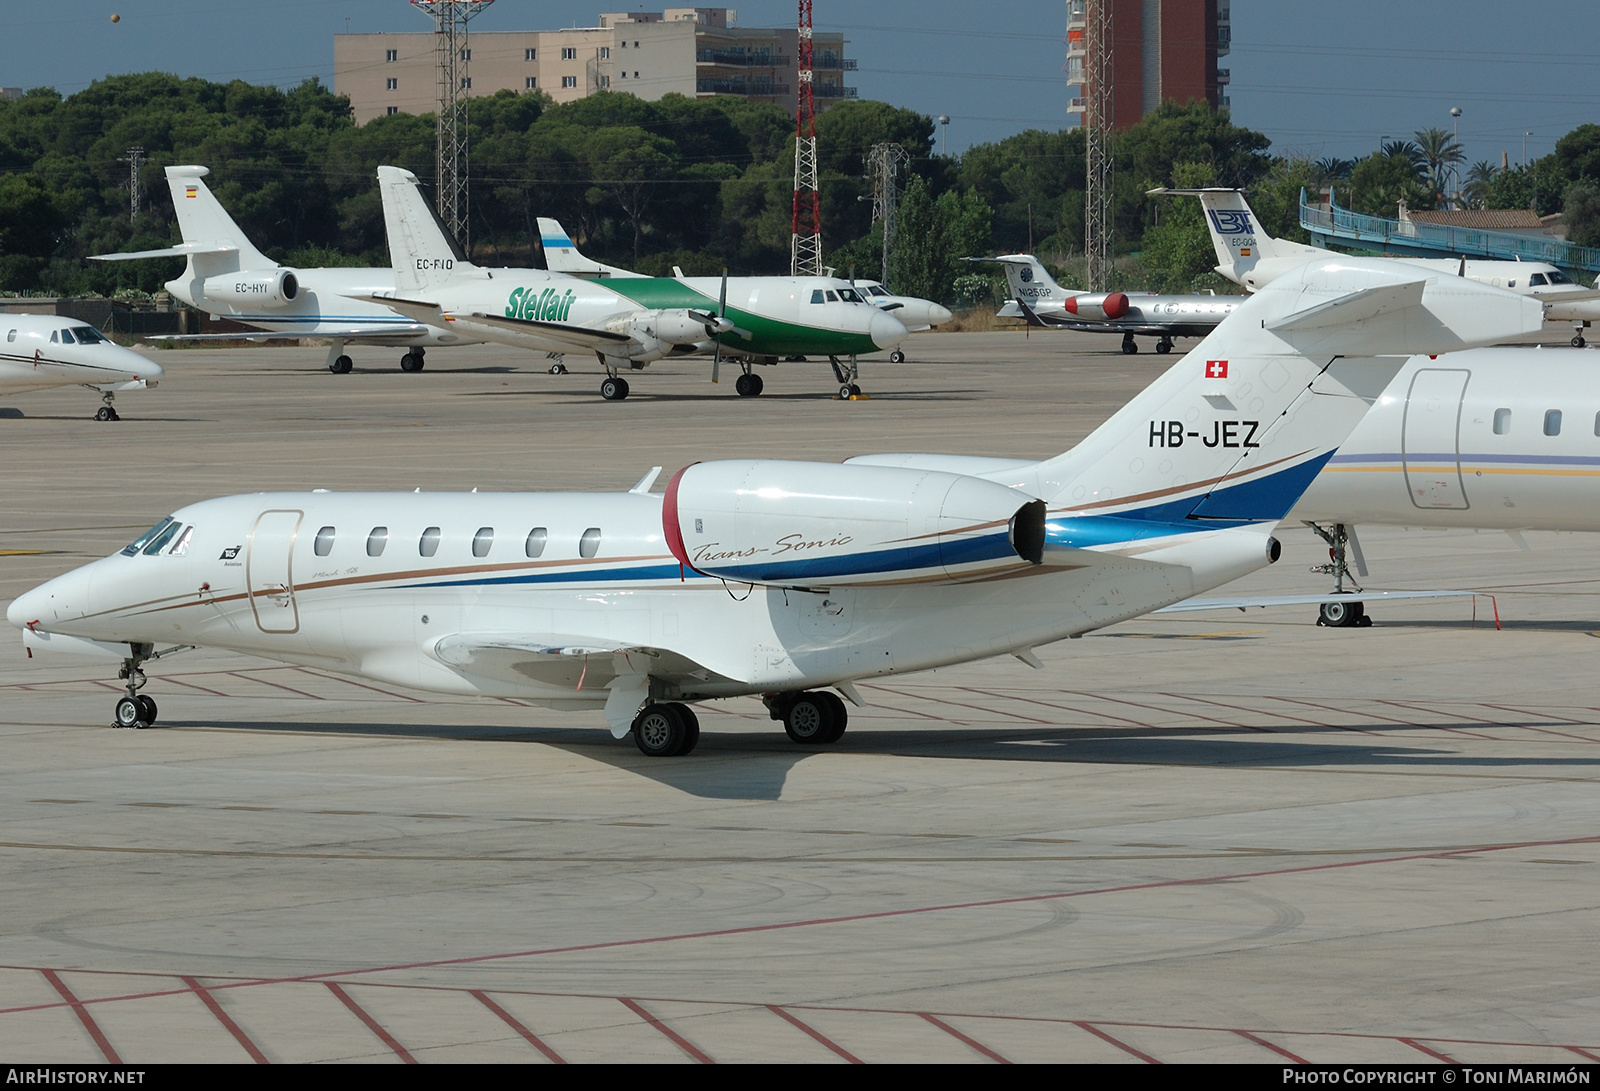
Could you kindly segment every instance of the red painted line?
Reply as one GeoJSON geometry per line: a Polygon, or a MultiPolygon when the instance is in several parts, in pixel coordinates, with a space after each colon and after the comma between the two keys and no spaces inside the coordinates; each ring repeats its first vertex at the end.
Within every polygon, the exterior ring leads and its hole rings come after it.
{"type": "Polygon", "coordinates": [[[617,997],[619,1001],[665,1036],[696,1061],[703,1064],[715,1064],[714,1060],[658,1019],[636,1001],[625,997],[617,997]]]}
{"type": "Polygon", "coordinates": [[[407,1064],[417,1064],[415,1058],[344,990],[336,982],[323,982],[331,992],[354,1014],[388,1047],[407,1064]]]}
{"type": "Polygon", "coordinates": [[[181,678],[174,676],[163,676],[157,681],[185,686],[189,688],[213,695],[226,698],[232,695],[215,690],[190,682],[185,681],[181,678]]]}
{"type": "Polygon", "coordinates": [[[981,1054],[1000,1064],[1011,1064],[1011,1061],[968,1036],[942,1020],[927,1012],[917,1012],[919,1016],[981,1054]]]}
{"type": "MultiPolygon", "coordinates": [[[[1104,712],[1090,712],[1078,706],[1066,705],[1034,698],[1027,698],[970,687],[954,687],[970,692],[1077,713],[1089,717],[1116,720],[1139,727],[1159,730],[1156,725],[1126,717],[1104,712]]],[[[1063,724],[1052,720],[1052,725],[1061,727],[1080,726],[1094,726],[1090,724],[1063,724]]]]}
{"type": "Polygon", "coordinates": [[[1248,1031],[1236,1029],[1232,1032],[1298,1064],[1308,1064],[1309,1062],[1293,1053],[1270,1042],[1248,1031]]]}
{"type": "MultiPolygon", "coordinates": [[[[1241,712],[1251,712],[1256,711],[1245,706],[1232,704],[1214,699],[1201,697],[1194,695],[1182,695],[1161,691],[1161,695],[1180,701],[1197,702],[1241,712]]],[[[1260,727],[1247,724],[1239,724],[1238,726],[1255,731],[1271,733],[1275,733],[1276,729],[1269,727],[1260,727]]],[[[1306,719],[1279,713],[1280,717],[1315,726],[1325,726],[1306,719]]]]}
{"type": "Polygon", "coordinates": [[[523,1024],[482,991],[474,989],[466,991],[491,1011],[538,1050],[553,1063],[558,1064],[568,1063],[563,1058],[523,1024]]]}
{"type": "MultiPolygon", "coordinates": [[[[991,707],[982,706],[954,700],[945,699],[936,701],[941,705],[954,705],[974,710],[990,716],[1004,716],[1020,719],[1047,726],[1058,726],[1055,721],[1033,718],[1014,713],[1006,713],[1000,712],[991,707]]],[[[934,701],[936,698],[924,697],[917,693],[899,690],[886,686],[879,685],[872,688],[879,691],[891,693],[908,698],[934,701]]]]}
{"type": "Polygon", "coordinates": [[[853,1064],[861,1064],[865,1062],[781,1007],[773,1004],[764,1005],[768,1010],[782,1018],[840,1057],[853,1064]]]}
{"type": "MultiPolygon", "coordinates": [[[[1346,714],[1351,714],[1353,709],[1324,704],[1319,702],[1289,697],[1274,697],[1275,700],[1346,714]]],[[[1362,728],[1335,723],[1331,725],[1341,730],[1371,735],[1377,737],[1382,737],[1382,733],[1362,728]]],[[[1405,723],[1386,717],[1379,716],[1378,719],[1388,719],[1393,723],[1405,723]]]]}
{"type": "Polygon", "coordinates": [[[39,971],[68,1004],[109,1064],[119,1064],[123,1063],[83,1003],[69,989],[54,970],[44,969],[39,971]]]}
{"type": "Polygon", "coordinates": [[[1092,1024],[1082,1021],[1073,1021],[1073,1024],[1113,1045],[1121,1050],[1150,1064],[1161,1064],[1162,1062],[1103,1031],[1092,1024]]]}
{"type": "Polygon", "coordinates": [[[229,671],[228,674],[239,679],[257,684],[265,685],[293,693],[311,699],[326,699],[317,695],[260,677],[256,677],[255,674],[238,671],[229,671]]]}
{"type": "Polygon", "coordinates": [[[1410,1038],[1400,1037],[1395,1039],[1442,1062],[1454,1064],[1459,1063],[1454,1058],[1432,1049],[1410,1038]]]}
{"type": "Polygon", "coordinates": [[[1593,1053],[1576,1046],[1568,1046],[1562,1047],[1594,1061],[1600,1061],[1600,1054],[1593,1053]]]}
{"type": "MultiPolygon", "coordinates": [[[[1456,717],[1501,726],[1506,726],[1493,721],[1487,721],[1456,711],[1444,711],[1414,702],[1406,702],[1388,699],[1376,699],[1380,704],[1403,709],[1411,709],[1442,717],[1456,717]]],[[[1442,724],[1420,724],[1416,726],[1465,735],[1469,737],[1498,741],[1495,736],[1481,734],[1463,729],[1446,726],[1442,724]]]]}
{"type": "Polygon", "coordinates": [[[206,987],[193,977],[186,976],[181,979],[202,1001],[217,1019],[232,1035],[238,1043],[257,1064],[270,1064],[269,1060],[221,1006],[206,987]]]}
{"type": "Polygon", "coordinates": [[[335,675],[326,674],[303,667],[289,668],[321,679],[338,682],[351,686],[379,693],[414,703],[427,703],[424,699],[417,698],[372,686],[335,675]]]}
{"type": "Polygon", "coordinates": [[[1144,709],[1181,717],[1189,717],[1236,729],[1245,729],[1247,725],[1201,714],[1190,710],[1182,710],[1121,698],[1114,698],[1077,691],[1064,691],[1078,696],[1093,697],[1105,701],[1111,701],[1131,707],[1144,709]]]}

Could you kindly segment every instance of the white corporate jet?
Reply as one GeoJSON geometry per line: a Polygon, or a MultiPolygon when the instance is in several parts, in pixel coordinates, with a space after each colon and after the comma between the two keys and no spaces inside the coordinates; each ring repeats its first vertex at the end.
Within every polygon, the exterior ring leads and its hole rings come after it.
{"type": "Polygon", "coordinates": [[[185,505],[122,550],[25,593],[6,610],[29,649],[76,648],[120,657],[127,692],[115,705],[115,724],[137,728],[157,721],[141,666],[186,645],[224,648],[438,692],[516,697],[565,709],[594,708],[649,756],[686,754],[699,738],[692,702],[757,694],[798,744],[835,742],[847,723],[843,696],[861,704],[854,681],[1011,654],[1037,667],[1036,647],[1146,613],[1265,566],[1279,555],[1274,530],[1403,361],[1376,354],[1447,352],[1536,329],[1542,317],[1536,301],[1454,278],[1415,278],[1389,264],[1346,260],[1309,264],[1247,300],[1232,318],[1069,452],[1041,461],[891,454],[842,464],[753,460],[697,463],[675,473],[662,495],[649,492],[658,470],[621,494],[278,493],[235,496],[185,505]]]}
{"type": "Polygon", "coordinates": [[[0,314],[0,395],[62,386],[81,385],[101,391],[102,405],[94,416],[101,421],[120,420],[114,405],[115,393],[153,388],[164,372],[161,366],[140,353],[116,345],[94,327],[77,319],[25,314],[0,314]]]}
{"type": "Polygon", "coordinates": [[[1002,264],[1013,296],[997,313],[998,317],[1023,318],[1030,326],[1072,329],[1081,332],[1123,333],[1122,352],[1132,354],[1139,352],[1134,334],[1157,335],[1156,353],[1170,353],[1175,337],[1203,337],[1243,302],[1243,297],[1210,294],[1188,295],[1113,292],[1099,293],[1063,289],[1033,255],[1015,254],[988,258],[968,258],[972,262],[1002,264]]]}
{"type": "MultiPolygon", "coordinates": [[[[1216,272],[1254,292],[1282,273],[1315,259],[1337,256],[1336,252],[1315,246],[1273,238],[1260,229],[1258,219],[1240,190],[1224,188],[1186,189],[1157,188],[1146,192],[1151,195],[1197,196],[1201,201],[1218,262],[1216,272]]],[[[1459,258],[1392,257],[1387,259],[1446,275],[1454,275],[1540,298],[1546,305],[1547,321],[1574,324],[1573,347],[1583,347],[1586,342],[1581,331],[1600,316],[1600,290],[1583,287],[1549,263],[1459,258]]]]}
{"type": "MultiPolygon", "coordinates": [[[[880,281],[851,278],[847,284],[861,300],[881,310],[891,313],[911,332],[923,331],[951,320],[953,316],[949,309],[930,300],[893,294],[880,281]]],[[[559,222],[553,218],[541,217],[537,220],[548,269],[587,278],[643,278],[642,274],[597,262],[583,255],[559,222]]],[[[905,361],[904,351],[897,347],[890,352],[891,362],[900,363],[905,361]]],[[[682,279],[682,270],[674,266],[674,276],[682,279]]]]}
{"type": "Polygon", "coordinates": [[[641,369],[666,356],[713,354],[712,380],[717,381],[723,356],[732,358],[742,371],[734,386],[740,396],[759,396],[764,384],[751,365],[771,364],[790,354],[829,356],[844,399],[859,396],[857,355],[897,346],[908,334],[896,318],[860,302],[845,283],[832,278],[662,278],[612,274],[591,279],[538,269],[488,269],[464,261],[442,231],[412,172],[384,165],[378,170],[396,290],[368,297],[418,321],[475,337],[552,353],[593,352],[607,374],[600,387],[601,397],[614,401],[628,397],[629,385],[619,372],[641,369]]]}
{"type": "Polygon", "coordinates": [[[422,371],[426,347],[478,343],[486,339],[398,315],[388,307],[363,298],[394,289],[394,272],[388,268],[296,268],[281,265],[260,253],[203,182],[207,167],[187,165],[165,168],[183,243],[164,249],[94,256],[89,260],[120,261],[175,257],[188,258],[184,273],[164,286],[176,298],[198,309],[270,332],[184,335],[162,335],[151,340],[268,340],[287,336],[329,338],[328,369],[335,374],[349,373],[354,365],[344,348],[351,344],[405,347],[399,366],[405,371],[422,371]]]}

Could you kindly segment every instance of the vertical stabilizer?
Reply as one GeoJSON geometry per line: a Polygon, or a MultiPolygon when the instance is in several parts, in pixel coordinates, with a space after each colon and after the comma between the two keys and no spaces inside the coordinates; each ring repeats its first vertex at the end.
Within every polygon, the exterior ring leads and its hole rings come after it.
{"type": "Polygon", "coordinates": [[[184,244],[231,247],[237,254],[196,255],[193,261],[204,267],[196,270],[200,276],[245,269],[273,269],[279,265],[256,249],[249,238],[220,204],[203,179],[209,172],[207,167],[195,165],[168,166],[165,170],[180,231],[184,244]]]}
{"type": "Polygon", "coordinates": [[[603,278],[645,278],[642,274],[596,262],[583,255],[558,221],[552,218],[538,217],[537,221],[548,270],[590,279],[603,278]]]}
{"type": "Polygon", "coordinates": [[[417,177],[410,171],[390,166],[379,166],[378,171],[388,245],[397,288],[401,291],[422,291],[480,271],[471,264],[445,230],[434,210],[422,193],[417,177]]]}
{"type": "Polygon", "coordinates": [[[1001,264],[1004,268],[1012,298],[1019,302],[1034,306],[1049,302],[1060,302],[1086,293],[1063,289],[1051,276],[1034,255],[1013,254],[989,258],[968,260],[977,262],[1001,264]]]}
{"type": "Polygon", "coordinates": [[[1183,189],[1161,188],[1148,191],[1151,195],[1195,196],[1200,199],[1218,263],[1215,270],[1231,281],[1255,289],[1261,285],[1251,273],[1260,262],[1284,259],[1297,264],[1334,253],[1314,246],[1277,239],[1266,233],[1241,190],[1226,188],[1183,189]]]}

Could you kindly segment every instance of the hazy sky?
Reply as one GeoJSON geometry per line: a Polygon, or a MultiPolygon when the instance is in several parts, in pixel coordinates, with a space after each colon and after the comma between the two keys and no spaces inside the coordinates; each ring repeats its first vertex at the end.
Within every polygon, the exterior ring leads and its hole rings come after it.
{"type": "MultiPolygon", "coordinates": [[[[1233,53],[1221,63],[1231,70],[1233,120],[1266,133],[1278,152],[1355,157],[1372,150],[1382,136],[1397,137],[1434,125],[1450,127],[1449,107],[1461,107],[1460,136],[1470,160],[1521,159],[1525,132],[1529,157],[1548,153],[1557,137],[1584,121],[1600,122],[1600,26],[1593,0],[1558,0],[1512,7],[1501,0],[1342,0],[1232,0],[1233,53]]],[[[341,32],[427,30],[431,22],[403,0],[58,0],[49,5],[0,0],[0,86],[52,85],[69,94],[110,73],[160,69],[190,75],[288,85],[315,74],[332,84],[332,35],[341,32]]],[[[816,27],[845,33],[861,70],[852,78],[863,96],[950,117],[950,151],[1029,128],[1065,127],[1067,91],[1062,83],[1064,12],[1062,1],[815,0],[816,27]]],[[[593,24],[610,5],[559,0],[499,0],[471,24],[483,32],[593,24]]],[[[758,0],[736,4],[741,25],[788,25],[795,16],[793,0],[758,0]]]]}

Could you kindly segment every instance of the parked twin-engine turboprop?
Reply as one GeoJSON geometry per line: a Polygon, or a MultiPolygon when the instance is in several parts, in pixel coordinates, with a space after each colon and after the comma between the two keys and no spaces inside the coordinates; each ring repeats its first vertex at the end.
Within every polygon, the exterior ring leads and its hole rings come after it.
{"type": "Polygon", "coordinates": [[[156,722],[141,665],[186,645],[224,648],[440,692],[517,697],[561,708],[602,708],[613,732],[654,757],[688,753],[699,736],[691,702],[758,694],[797,743],[831,743],[845,728],[843,695],[860,703],[853,682],[1010,653],[1035,663],[1034,647],[1143,614],[1231,580],[1277,559],[1273,530],[1404,361],[1378,353],[1441,353],[1514,336],[1539,325],[1538,303],[1486,286],[1423,277],[1378,262],[1313,262],[1245,301],[1238,313],[1075,448],[1042,462],[886,455],[839,464],[731,460],[689,466],[653,495],[654,470],[627,494],[257,493],[184,506],[118,554],[71,571],[13,601],[6,613],[31,650],[63,646],[111,652],[124,660],[116,724],[137,727],[156,722]]]}
{"type": "Polygon", "coordinates": [[[394,274],[389,268],[330,268],[300,269],[283,266],[262,254],[216,199],[203,180],[209,172],[206,167],[189,165],[166,167],[166,174],[183,243],[157,250],[91,256],[90,260],[117,261],[186,257],[185,272],[164,285],[175,298],[204,311],[261,329],[263,333],[153,335],[150,340],[193,341],[222,340],[268,340],[287,336],[328,338],[331,343],[326,366],[335,374],[349,373],[354,366],[344,347],[354,344],[406,347],[399,366],[405,371],[421,371],[426,347],[478,343],[482,340],[445,327],[417,322],[362,297],[394,289],[394,274]]]}
{"type": "Polygon", "coordinates": [[[1174,337],[1205,336],[1242,303],[1242,297],[1211,295],[1163,295],[1154,293],[1086,292],[1063,289],[1033,255],[1014,254],[988,258],[968,258],[967,261],[1002,264],[1013,296],[997,313],[998,317],[1023,318],[1030,326],[1062,328],[1083,332],[1123,333],[1122,352],[1132,354],[1138,351],[1135,334],[1157,335],[1156,353],[1170,353],[1174,337]]]}
{"type": "Polygon", "coordinates": [[[164,372],[160,365],[138,353],[114,344],[93,326],[75,319],[27,314],[0,314],[0,395],[62,386],[81,385],[101,391],[103,403],[95,415],[100,422],[120,420],[114,405],[115,393],[153,388],[164,372]]]}

